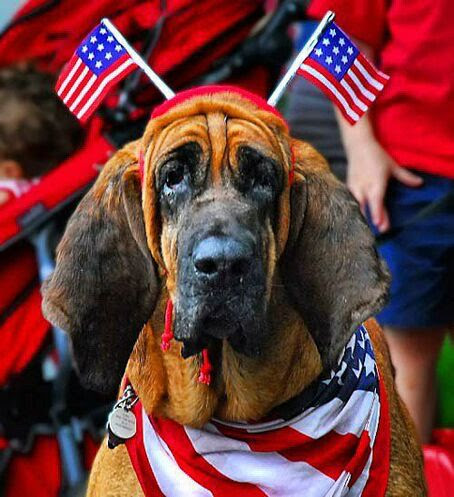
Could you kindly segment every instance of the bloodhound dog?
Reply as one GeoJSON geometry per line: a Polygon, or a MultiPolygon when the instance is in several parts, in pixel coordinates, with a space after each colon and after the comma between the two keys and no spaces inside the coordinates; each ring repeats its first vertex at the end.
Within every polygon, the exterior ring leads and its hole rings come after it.
{"type": "MultiPolygon", "coordinates": [[[[382,437],[380,455],[363,464],[363,473],[385,481],[380,491],[362,490],[354,483],[354,477],[341,467],[344,460],[333,448],[342,430],[328,434],[303,468],[321,465],[337,486],[318,490],[303,480],[286,493],[281,484],[295,477],[294,469],[281,473],[276,487],[253,483],[274,473],[271,465],[248,475],[249,459],[228,459],[209,450],[204,455],[205,469],[182,490],[159,482],[165,463],[151,461],[149,480],[159,483],[153,495],[226,495],[226,479],[235,480],[230,495],[317,496],[357,495],[426,496],[421,453],[407,412],[396,392],[387,347],[377,323],[368,319],[384,306],[390,277],[374,249],[374,240],[351,194],[331,173],[325,160],[309,144],[293,139],[281,114],[257,97],[232,87],[205,87],[181,93],[156,109],[141,139],[124,147],[108,161],[96,182],[73,214],[58,248],[56,270],[43,287],[45,316],[70,334],[77,367],[86,386],[106,392],[117,391],[124,377],[140,400],[143,416],[152,420],[146,427],[137,421],[137,433],[155,428],[153,437],[165,439],[166,429],[184,430],[183,435],[201,434],[191,439],[194,446],[203,439],[205,426],[212,426],[209,436],[272,419],[275,412],[282,418],[282,406],[292,406],[304,393],[307,401],[326,374],[335,370],[358,328],[371,344],[364,378],[371,378],[370,358],[374,358],[380,385],[380,418],[366,423],[370,436],[382,437]],[[218,487],[205,492],[213,473],[223,473],[218,487]]],[[[95,497],[148,495],[128,445],[121,444],[112,449],[105,444],[99,450],[90,478],[88,496],[95,497]]],[[[177,474],[187,461],[179,460],[168,439],[159,446],[177,474]]],[[[271,444],[272,432],[258,433],[246,455],[264,456],[260,438],[271,444]]],[[[297,420],[303,420],[313,408],[297,410],[297,420]]],[[[349,457],[355,458],[367,444],[360,443],[349,457]]],[[[359,412],[350,413],[350,426],[359,412]]],[[[244,444],[231,435],[230,443],[244,444]]],[[[322,431],[325,417],[316,426],[322,431]]]]}

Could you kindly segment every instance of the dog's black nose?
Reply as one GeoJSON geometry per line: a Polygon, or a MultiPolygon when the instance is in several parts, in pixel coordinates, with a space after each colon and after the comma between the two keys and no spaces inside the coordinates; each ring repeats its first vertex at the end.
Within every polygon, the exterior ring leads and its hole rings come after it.
{"type": "Polygon", "coordinates": [[[242,276],[247,273],[252,262],[253,251],[247,244],[230,237],[211,236],[204,239],[197,244],[193,251],[193,262],[197,272],[205,277],[230,279],[242,276]]]}

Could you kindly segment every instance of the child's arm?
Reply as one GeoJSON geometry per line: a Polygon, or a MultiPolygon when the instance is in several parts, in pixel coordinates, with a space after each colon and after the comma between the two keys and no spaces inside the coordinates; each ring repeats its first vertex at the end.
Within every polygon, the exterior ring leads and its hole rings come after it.
{"type": "MultiPolygon", "coordinates": [[[[336,109],[336,114],[339,125],[348,163],[347,176],[347,185],[360,204],[362,212],[368,205],[373,222],[379,231],[386,231],[390,226],[389,218],[384,203],[384,199],[389,178],[393,177],[408,186],[414,187],[421,185],[422,179],[408,170],[399,166],[376,140],[372,126],[367,113],[352,127],[342,116],[340,112],[336,109]]],[[[372,49],[360,42],[356,42],[360,48],[370,59],[374,61],[374,55],[372,49]]]]}

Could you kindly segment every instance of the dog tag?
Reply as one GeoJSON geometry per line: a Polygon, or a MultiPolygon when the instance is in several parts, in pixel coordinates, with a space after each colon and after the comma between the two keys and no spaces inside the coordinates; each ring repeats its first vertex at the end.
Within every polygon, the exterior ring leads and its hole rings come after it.
{"type": "Polygon", "coordinates": [[[108,421],[108,427],[111,432],[117,437],[121,439],[129,439],[133,437],[136,433],[136,420],[135,416],[132,411],[128,410],[123,407],[119,407],[114,409],[109,416],[108,421]]]}

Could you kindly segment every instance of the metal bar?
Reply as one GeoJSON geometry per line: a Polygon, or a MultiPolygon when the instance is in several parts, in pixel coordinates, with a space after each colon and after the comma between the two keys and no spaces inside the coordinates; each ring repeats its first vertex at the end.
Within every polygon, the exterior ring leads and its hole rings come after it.
{"type": "Polygon", "coordinates": [[[334,20],[335,16],[334,12],[328,11],[323,18],[295,59],[271,95],[268,100],[268,104],[274,107],[279,100],[298,69],[306,58],[307,58],[318,41],[319,37],[329,24],[334,20]]]}
{"type": "Polygon", "coordinates": [[[129,43],[108,18],[103,18],[102,22],[114,35],[127,51],[133,60],[144,72],[165,97],[168,100],[174,97],[175,93],[170,88],[148,65],[129,43]]]}

